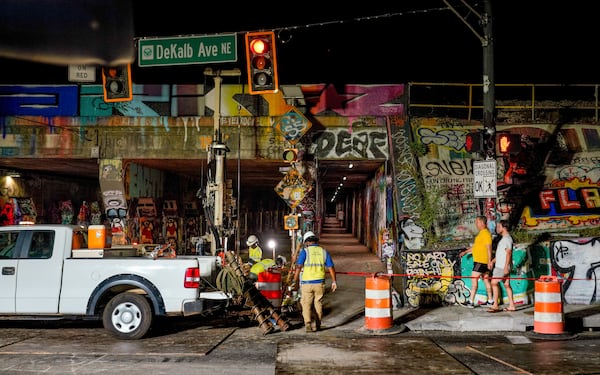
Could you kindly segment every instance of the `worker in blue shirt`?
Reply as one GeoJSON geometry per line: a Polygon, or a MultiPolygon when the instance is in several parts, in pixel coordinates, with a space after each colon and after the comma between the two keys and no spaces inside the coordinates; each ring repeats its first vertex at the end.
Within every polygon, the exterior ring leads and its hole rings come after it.
{"type": "Polygon", "coordinates": [[[300,280],[301,302],[303,319],[305,324],[306,332],[315,332],[321,329],[322,316],[323,312],[323,300],[325,292],[325,282],[326,270],[328,270],[332,280],[331,287],[332,293],[337,289],[336,274],[333,261],[329,253],[317,243],[318,239],[312,231],[307,231],[303,237],[304,246],[301,250],[297,258],[294,276],[294,284],[296,285],[300,280]],[[314,323],[312,327],[313,318],[312,313],[313,307],[315,312],[314,323]]]}

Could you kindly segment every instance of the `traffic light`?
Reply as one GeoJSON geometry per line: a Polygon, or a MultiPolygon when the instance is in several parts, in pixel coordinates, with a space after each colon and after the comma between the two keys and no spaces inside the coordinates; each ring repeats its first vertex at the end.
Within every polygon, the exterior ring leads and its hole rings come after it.
{"type": "Polygon", "coordinates": [[[110,67],[102,67],[102,74],[104,97],[104,102],[114,102],[131,101],[133,97],[132,90],[132,86],[130,64],[124,65],[110,67]]]}
{"type": "Polygon", "coordinates": [[[284,150],[282,157],[284,162],[288,163],[292,163],[298,161],[298,149],[293,148],[289,148],[284,150]]]}
{"type": "Polygon", "coordinates": [[[465,150],[470,153],[476,153],[485,151],[484,146],[484,133],[480,131],[470,132],[466,134],[465,141],[465,150]]]}
{"type": "Polygon", "coordinates": [[[248,80],[249,90],[250,94],[275,93],[278,91],[278,82],[275,39],[275,35],[273,31],[266,31],[264,32],[254,32],[246,33],[245,38],[248,80]]]}
{"type": "Polygon", "coordinates": [[[521,149],[521,136],[518,134],[502,133],[497,134],[498,144],[498,149],[500,153],[505,154],[514,153],[518,153],[521,149]]]}

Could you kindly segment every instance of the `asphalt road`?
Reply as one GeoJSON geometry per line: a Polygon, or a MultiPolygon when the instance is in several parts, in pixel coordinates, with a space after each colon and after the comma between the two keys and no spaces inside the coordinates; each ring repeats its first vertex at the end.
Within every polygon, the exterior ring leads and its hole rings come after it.
{"type": "Polygon", "coordinates": [[[290,317],[292,329],[264,334],[253,320],[231,315],[226,319],[189,319],[171,318],[162,320],[149,337],[141,340],[125,341],[114,339],[96,322],[50,322],[40,323],[6,321],[0,322],[0,374],[51,374],[175,374],[245,374],[252,375],[309,373],[314,374],[430,374],[434,373],[455,374],[597,374],[600,368],[600,358],[597,353],[600,342],[600,332],[587,332],[559,340],[540,339],[523,332],[484,333],[402,332],[374,335],[365,333],[361,317],[341,326],[314,333],[305,333],[298,318],[290,317]]]}

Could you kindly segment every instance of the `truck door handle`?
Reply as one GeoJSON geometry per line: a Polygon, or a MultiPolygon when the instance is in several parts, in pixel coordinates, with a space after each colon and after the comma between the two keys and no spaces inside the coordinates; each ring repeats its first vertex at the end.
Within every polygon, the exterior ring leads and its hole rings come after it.
{"type": "Polygon", "coordinates": [[[15,267],[2,267],[2,275],[14,275],[15,273],[15,267]]]}

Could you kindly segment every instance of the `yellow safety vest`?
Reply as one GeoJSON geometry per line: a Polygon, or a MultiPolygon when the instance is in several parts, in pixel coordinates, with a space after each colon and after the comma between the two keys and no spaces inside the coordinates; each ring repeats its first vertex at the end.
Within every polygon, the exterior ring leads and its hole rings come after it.
{"type": "Polygon", "coordinates": [[[256,263],[251,267],[250,272],[256,275],[265,271],[274,266],[275,266],[276,262],[274,260],[270,259],[264,259],[256,263]]]}
{"type": "Polygon", "coordinates": [[[249,247],[249,258],[255,262],[260,262],[262,258],[262,250],[259,245],[255,247],[249,247]]]}
{"type": "Polygon", "coordinates": [[[302,270],[302,281],[325,280],[325,268],[326,254],[325,250],[321,247],[317,245],[312,245],[305,248],[306,256],[302,270]]]}

